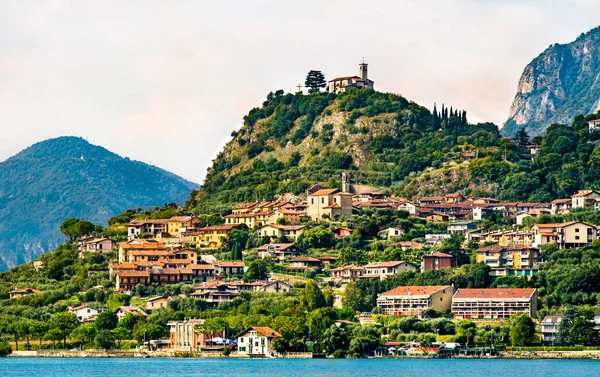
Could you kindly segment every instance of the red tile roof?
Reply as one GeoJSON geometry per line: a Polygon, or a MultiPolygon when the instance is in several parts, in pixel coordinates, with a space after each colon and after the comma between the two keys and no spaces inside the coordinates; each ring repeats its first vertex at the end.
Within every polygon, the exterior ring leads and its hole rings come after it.
{"type": "Polygon", "coordinates": [[[383,296],[428,296],[436,292],[446,289],[452,289],[452,286],[400,286],[380,295],[383,296]]]}
{"type": "Polygon", "coordinates": [[[463,288],[457,290],[453,297],[453,299],[530,299],[536,292],[536,288],[503,288],[491,289],[469,288],[463,288]]]}

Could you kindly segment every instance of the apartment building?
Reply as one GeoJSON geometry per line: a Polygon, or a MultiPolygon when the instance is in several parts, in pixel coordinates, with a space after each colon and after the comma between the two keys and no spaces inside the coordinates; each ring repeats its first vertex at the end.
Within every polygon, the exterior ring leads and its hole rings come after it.
{"type": "Polygon", "coordinates": [[[537,310],[537,290],[534,288],[498,288],[494,289],[466,288],[462,288],[457,290],[452,299],[452,312],[455,319],[484,320],[507,320],[515,314],[524,313],[534,317],[537,310]]]}
{"type": "Polygon", "coordinates": [[[452,286],[401,286],[381,294],[377,299],[377,305],[381,314],[387,315],[404,316],[421,316],[422,312],[427,309],[433,309],[439,312],[446,312],[450,310],[452,305],[452,298],[453,290],[452,286]]]}

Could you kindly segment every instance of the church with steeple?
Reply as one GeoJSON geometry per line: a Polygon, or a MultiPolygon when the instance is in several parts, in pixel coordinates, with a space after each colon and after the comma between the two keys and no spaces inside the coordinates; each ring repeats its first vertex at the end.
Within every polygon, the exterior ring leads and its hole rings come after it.
{"type": "Polygon", "coordinates": [[[351,76],[339,77],[329,81],[328,84],[328,91],[332,93],[344,93],[357,88],[374,88],[374,82],[368,78],[368,64],[363,61],[359,66],[359,76],[351,76]]]}

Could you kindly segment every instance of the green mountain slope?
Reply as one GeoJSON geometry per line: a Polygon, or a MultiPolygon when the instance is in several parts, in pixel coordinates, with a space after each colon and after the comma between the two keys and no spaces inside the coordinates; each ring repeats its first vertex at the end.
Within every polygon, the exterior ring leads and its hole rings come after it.
{"type": "Polygon", "coordinates": [[[518,90],[511,107],[509,117],[503,128],[502,133],[509,136],[514,135],[519,128],[524,127],[533,135],[541,135],[547,127],[553,123],[569,123],[577,114],[587,114],[596,112],[600,107],[600,26],[586,33],[581,35],[573,42],[566,44],[555,44],[550,46],[530,63],[526,67],[519,81],[518,90]]]}
{"type": "Polygon", "coordinates": [[[78,137],[60,137],[35,144],[0,164],[0,270],[35,259],[43,252],[54,249],[64,238],[58,230],[61,222],[70,217],[79,217],[103,224],[111,217],[128,208],[155,206],[173,202],[183,203],[196,185],[164,170],[139,162],[123,158],[101,147],[92,145],[78,137]]]}
{"type": "MultiPolygon", "coordinates": [[[[338,95],[325,93],[311,95],[271,93],[261,107],[252,109],[244,119],[244,124],[214,161],[201,190],[197,195],[197,208],[202,212],[225,210],[227,204],[243,201],[268,200],[279,194],[290,192],[300,194],[315,180],[334,186],[339,184],[342,170],[351,170],[352,182],[385,188],[404,184],[425,170],[440,167],[448,163],[461,162],[464,152],[480,146],[482,157],[494,152],[490,147],[499,145],[500,139],[497,127],[492,124],[470,125],[467,121],[465,112],[444,108],[444,114],[434,109],[434,113],[400,96],[366,89],[338,95]]],[[[457,186],[464,188],[466,182],[457,182],[457,186]]]]}

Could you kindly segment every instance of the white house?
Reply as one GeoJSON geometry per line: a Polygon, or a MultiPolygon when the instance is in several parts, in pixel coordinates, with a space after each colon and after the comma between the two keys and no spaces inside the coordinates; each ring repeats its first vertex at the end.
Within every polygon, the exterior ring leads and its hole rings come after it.
{"type": "Polygon", "coordinates": [[[237,340],[237,353],[240,355],[268,355],[272,354],[271,343],[275,338],[281,338],[281,334],[277,332],[269,327],[260,327],[256,326],[254,327],[249,327],[236,336],[237,340]]]}
{"type": "Polygon", "coordinates": [[[587,122],[588,128],[589,132],[590,131],[600,128],[600,119],[593,119],[595,120],[590,120],[587,122]]]}
{"type": "Polygon", "coordinates": [[[385,229],[378,232],[377,235],[380,238],[388,239],[392,237],[398,237],[404,235],[404,231],[400,228],[395,227],[392,227],[385,229]]]}
{"type": "Polygon", "coordinates": [[[332,93],[344,93],[349,91],[353,89],[362,88],[374,88],[374,81],[368,79],[368,64],[364,63],[359,64],[360,70],[359,76],[347,76],[334,78],[334,79],[329,81],[328,86],[328,91],[332,93]]]}
{"type": "Polygon", "coordinates": [[[366,274],[361,277],[366,278],[377,279],[382,280],[388,277],[396,275],[402,272],[409,271],[414,271],[417,269],[415,265],[405,261],[391,261],[387,262],[376,262],[368,264],[364,266],[367,270],[366,274]]]}
{"type": "Polygon", "coordinates": [[[74,307],[69,307],[68,311],[71,313],[76,315],[79,321],[83,322],[87,319],[91,317],[95,316],[102,312],[106,311],[106,309],[99,309],[93,308],[86,304],[85,304],[74,307]]]}

